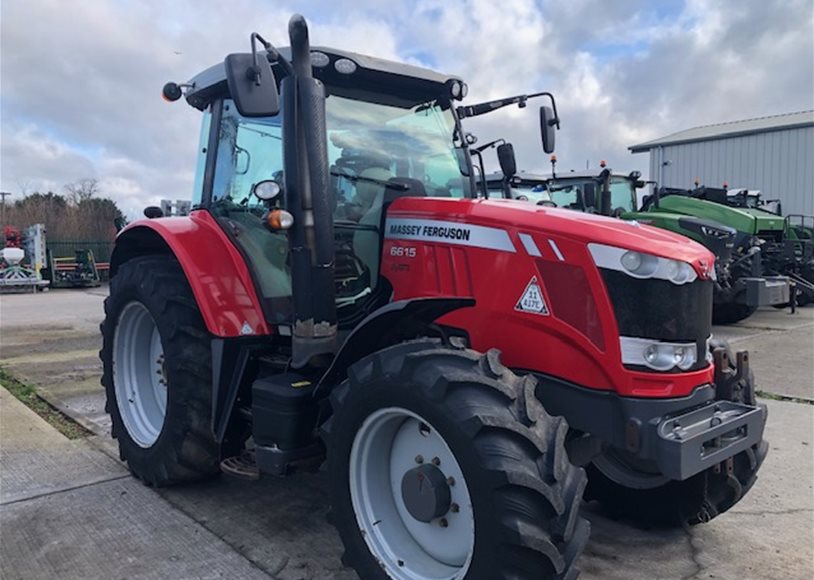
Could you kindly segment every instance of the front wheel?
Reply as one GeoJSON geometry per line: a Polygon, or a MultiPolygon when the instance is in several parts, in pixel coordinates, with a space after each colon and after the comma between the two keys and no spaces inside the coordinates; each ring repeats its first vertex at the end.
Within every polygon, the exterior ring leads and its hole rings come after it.
{"type": "Polygon", "coordinates": [[[757,311],[757,307],[739,303],[732,302],[728,303],[718,303],[713,306],[712,320],[713,324],[724,325],[733,324],[742,321],[749,317],[757,311]]]}
{"type": "Polygon", "coordinates": [[[333,507],[332,519],[347,549],[343,561],[365,579],[535,579],[574,578],[577,573],[574,563],[587,541],[589,524],[577,515],[586,479],[583,470],[570,464],[563,444],[568,427],[562,418],[549,416],[535,397],[535,379],[517,377],[499,362],[497,350],[484,354],[442,347],[434,341],[420,340],[385,349],[358,362],[349,370],[349,379],[335,389],[331,396],[333,416],[323,428],[327,449],[333,507]]]}
{"type": "MultiPolygon", "coordinates": [[[[764,440],[717,466],[706,470],[684,481],[671,480],[660,474],[654,465],[646,465],[623,450],[608,448],[588,466],[588,484],[585,495],[587,500],[597,500],[612,515],[646,525],[684,526],[705,523],[730,509],[743,498],[756,481],[758,471],[768,451],[768,443],[764,440]]],[[[750,370],[747,376],[739,380],[736,384],[716,385],[717,398],[752,405],[756,403],[754,377],[750,370]],[[724,391],[728,392],[728,396],[721,396],[724,391]]],[[[710,352],[720,349],[726,350],[729,369],[734,372],[735,368],[733,353],[727,341],[714,339],[710,342],[710,352]]]]}
{"type": "Polygon", "coordinates": [[[127,462],[132,473],[149,485],[162,486],[205,478],[218,472],[219,450],[210,427],[212,382],[209,336],[188,283],[177,261],[167,255],[135,258],[123,264],[110,284],[110,295],[105,301],[105,319],[102,325],[103,347],[99,354],[103,364],[102,384],[107,394],[106,410],[111,416],[113,437],[118,440],[120,457],[127,462]]]}

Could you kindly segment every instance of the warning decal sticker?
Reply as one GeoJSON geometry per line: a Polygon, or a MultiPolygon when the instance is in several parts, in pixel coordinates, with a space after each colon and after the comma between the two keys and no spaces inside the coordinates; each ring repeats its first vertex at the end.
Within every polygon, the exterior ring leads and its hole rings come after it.
{"type": "Polygon", "coordinates": [[[544,297],[536,276],[533,276],[524,291],[516,305],[514,310],[549,316],[549,312],[544,297]]]}

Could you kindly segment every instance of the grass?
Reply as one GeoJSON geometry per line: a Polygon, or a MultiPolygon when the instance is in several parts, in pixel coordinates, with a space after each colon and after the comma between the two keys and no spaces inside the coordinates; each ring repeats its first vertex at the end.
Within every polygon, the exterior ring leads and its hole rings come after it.
{"type": "Polygon", "coordinates": [[[54,407],[38,395],[35,387],[18,379],[5,368],[0,366],[0,384],[19,400],[61,433],[69,439],[76,439],[91,436],[91,432],[54,407]]]}
{"type": "Polygon", "coordinates": [[[814,405],[814,400],[803,397],[797,397],[786,395],[780,395],[764,391],[758,390],[756,392],[756,396],[766,399],[798,403],[801,404],[805,404],[814,405]]]}

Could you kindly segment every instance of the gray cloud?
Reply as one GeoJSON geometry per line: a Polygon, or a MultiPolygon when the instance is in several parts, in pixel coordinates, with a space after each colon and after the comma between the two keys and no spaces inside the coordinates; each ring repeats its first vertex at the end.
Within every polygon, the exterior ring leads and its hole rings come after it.
{"type": "MultiPolygon", "coordinates": [[[[390,58],[403,58],[464,76],[470,85],[471,102],[514,93],[550,90],[556,94],[564,127],[557,136],[560,168],[581,167],[604,158],[619,169],[645,168],[646,156],[630,156],[626,146],[695,125],[810,108],[814,107],[814,30],[811,0],[792,0],[780,3],[688,0],[654,4],[645,0],[536,2],[531,0],[382,2],[341,0],[336,2],[237,0],[229,3],[147,0],[142,2],[30,0],[4,0],[0,14],[2,62],[0,188],[13,191],[54,188],[82,177],[95,176],[132,216],[161,197],[189,197],[198,135],[199,113],[180,103],[168,106],[158,96],[166,80],[184,80],[232,51],[245,50],[249,32],[256,29],[283,44],[289,14],[299,10],[312,20],[312,41],[390,58]]],[[[545,170],[548,162],[540,147],[535,107],[523,110],[506,109],[468,124],[484,141],[499,137],[510,138],[515,144],[522,169],[545,170]]]]}

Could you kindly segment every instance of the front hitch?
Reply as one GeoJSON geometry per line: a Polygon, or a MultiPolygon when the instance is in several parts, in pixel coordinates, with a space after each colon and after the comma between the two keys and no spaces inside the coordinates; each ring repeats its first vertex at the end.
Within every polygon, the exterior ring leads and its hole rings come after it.
{"type": "Polygon", "coordinates": [[[721,347],[713,349],[714,381],[718,400],[734,401],[755,405],[755,393],[749,365],[749,355],[747,351],[739,351],[736,355],[736,361],[731,361],[728,349],[721,347]]]}

